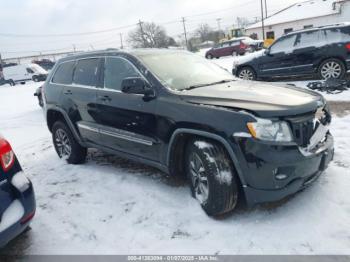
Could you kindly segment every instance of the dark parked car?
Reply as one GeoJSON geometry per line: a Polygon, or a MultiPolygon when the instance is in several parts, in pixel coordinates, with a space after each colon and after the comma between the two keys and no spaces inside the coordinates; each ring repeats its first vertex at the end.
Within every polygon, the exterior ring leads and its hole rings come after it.
{"type": "Polygon", "coordinates": [[[256,53],[243,58],[240,61],[238,58],[234,64],[233,74],[243,79],[253,80],[257,79],[281,77],[307,77],[318,77],[322,79],[335,78],[343,78],[350,67],[350,24],[339,24],[337,25],[327,26],[288,33],[280,38],[264,52],[256,53]]]}
{"type": "Polygon", "coordinates": [[[88,147],[96,148],[154,166],[173,176],[187,176],[194,196],[209,215],[217,215],[233,210],[241,196],[250,204],[279,200],[304,188],[314,181],[327,166],[333,156],[333,139],[328,129],[331,118],[326,101],[316,93],[292,87],[284,87],[238,80],[225,70],[205,59],[185,51],[152,49],[148,50],[91,52],[64,58],[58,62],[43,87],[48,128],[52,132],[53,142],[58,155],[72,164],[79,164],[85,161],[88,147]],[[239,195],[240,189],[245,194],[239,195]]]}
{"type": "Polygon", "coordinates": [[[31,182],[26,178],[16,157],[10,145],[7,140],[0,136],[0,218],[1,216],[0,225],[0,247],[4,246],[11,240],[23,232],[27,228],[35,213],[35,200],[33,188],[31,182]]]}
{"type": "Polygon", "coordinates": [[[238,38],[228,41],[223,42],[218,44],[206,52],[205,58],[209,59],[218,58],[225,56],[232,56],[243,55],[247,52],[249,52],[253,50],[255,50],[255,48],[251,47],[250,44],[252,44],[253,46],[252,39],[248,44],[246,41],[247,38],[243,37],[242,38],[238,38]]]}
{"type": "Polygon", "coordinates": [[[34,60],[31,62],[40,66],[46,70],[46,71],[50,71],[54,66],[55,64],[56,63],[48,59],[43,59],[41,60],[34,60]]]}

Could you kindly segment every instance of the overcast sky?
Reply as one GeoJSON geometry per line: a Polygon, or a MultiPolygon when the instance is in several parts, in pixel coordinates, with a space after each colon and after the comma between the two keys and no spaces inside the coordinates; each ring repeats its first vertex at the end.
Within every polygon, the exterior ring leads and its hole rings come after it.
{"type": "MultiPolygon", "coordinates": [[[[214,28],[218,28],[217,18],[221,18],[221,29],[227,29],[236,21],[237,17],[246,17],[250,19],[261,16],[260,11],[260,0],[136,0],[13,0],[9,1],[1,1],[0,30],[0,48],[3,58],[32,54],[27,51],[72,50],[74,45],[78,50],[83,49],[114,47],[120,47],[119,33],[122,33],[125,41],[128,33],[139,20],[146,21],[152,21],[163,25],[169,36],[180,37],[183,32],[181,17],[186,17],[186,25],[190,36],[200,23],[207,23],[214,28]],[[25,35],[56,34],[69,34],[90,32],[113,29],[118,28],[107,32],[96,34],[73,36],[29,37],[25,35]],[[2,34],[14,34],[17,36],[6,36],[2,34]],[[117,29],[127,25],[132,27],[117,29]]],[[[268,13],[271,14],[289,5],[303,0],[267,0],[268,13]]]]}

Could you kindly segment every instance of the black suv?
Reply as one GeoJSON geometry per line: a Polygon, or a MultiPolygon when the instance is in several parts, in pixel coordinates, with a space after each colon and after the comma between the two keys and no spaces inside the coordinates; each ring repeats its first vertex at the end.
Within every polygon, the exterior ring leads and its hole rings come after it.
{"type": "Polygon", "coordinates": [[[347,70],[350,70],[350,24],[338,24],[335,25],[303,30],[289,33],[281,37],[271,46],[267,50],[252,54],[235,61],[233,67],[233,74],[243,79],[251,80],[280,77],[317,77],[321,79],[336,78],[343,78],[346,74],[347,70]]]}
{"type": "Polygon", "coordinates": [[[230,211],[235,207],[240,196],[245,197],[249,204],[279,200],[304,188],[316,179],[333,157],[333,139],[328,129],[331,117],[325,100],[318,94],[293,87],[283,87],[238,80],[230,73],[204,58],[185,51],[152,49],[128,51],[110,50],[81,54],[61,59],[55,66],[43,87],[44,101],[48,128],[52,133],[54,146],[59,156],[74,164],[84,163],[88,148],[96,148],[151,165],[173,176],[187,176],[191,182],[192,193],[209,215],[217,215],[230,211]]]}

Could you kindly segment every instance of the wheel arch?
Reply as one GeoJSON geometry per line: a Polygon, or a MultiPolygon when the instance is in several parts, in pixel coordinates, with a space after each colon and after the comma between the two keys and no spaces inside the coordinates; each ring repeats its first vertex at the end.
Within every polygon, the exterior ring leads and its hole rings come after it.
{"type": "Polygon", "coordinates": [[[74,126],[70,119],[65,111],[59,108],[51,108],[46,111],[46,117],[48,129],[52,132],[52,128],[55,122],[59,120],[63,121],[66,124],[73,134],[75,138],[79,143],[79,144],[83,145],[81,138],[77,130],[74,126]]]}
{"type": "Polygon", "coordinates": [[[178,128],[172,135],[169,144],[167,153],[166,164],[169,170],[170,175],[176,175],[177,171],[184,171],[180,169],[182,168],[184,154],[180,154],[181,157],[177,157],[176,153],[185,147],[189,139],[193,137],[201,137],[213,140],[223,146],[229,155],[229,156],[236,171],[241,184],[245,187],[246,183],[236,155],[231,147],[227,141],[222,137],[216,134],[204,131],[192,129],[182,128],[178,128]]]}

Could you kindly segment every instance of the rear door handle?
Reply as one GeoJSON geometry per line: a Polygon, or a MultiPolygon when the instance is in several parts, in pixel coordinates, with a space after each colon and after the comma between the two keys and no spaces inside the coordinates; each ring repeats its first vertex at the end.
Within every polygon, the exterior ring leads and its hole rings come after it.
{"type": "Polygon", "coordinates": [[[106,95],[104,96],[98,96],[98,99],[104,102],[110,102],[112,99],[111,100],[110,96],[106,95]]]}
{"type": "Polygon", "coordinates": [[[71,90],[67,90],[63,93],[66,95],[72,95],[72,91],[71,90]]]}

